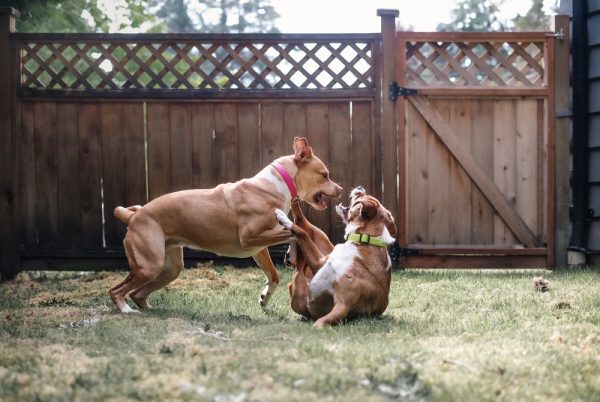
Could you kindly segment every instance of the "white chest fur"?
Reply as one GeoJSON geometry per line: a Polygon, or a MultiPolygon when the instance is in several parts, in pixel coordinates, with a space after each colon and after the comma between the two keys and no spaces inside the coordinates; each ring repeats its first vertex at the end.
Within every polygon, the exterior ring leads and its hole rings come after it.
{"type": "Polygon", "coordinates": [[[335,246],[323,267],[319,270],[310,283],[310,292],[309,296],[312,301],[324,292],[333,294],[333,283],[341,278],[349,270],[352,265],[354,260],[359,254],[356,244],[350,242],[346,242],[335,246]]]}

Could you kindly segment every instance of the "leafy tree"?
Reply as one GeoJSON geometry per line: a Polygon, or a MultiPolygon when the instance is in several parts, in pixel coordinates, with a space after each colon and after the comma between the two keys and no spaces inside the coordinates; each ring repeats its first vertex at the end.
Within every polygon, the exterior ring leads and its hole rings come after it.
{"type": "MultiPolygon", "coordinates": [[[[0,0],[0,6],[11,6],[18,10],[21,15],[17,22],[17,30],[21,32],[109,32],[111,25],[111,19],[98,4],[97,0],[0,0]]],[[[147,11],[147,0],[122,0],[122,4],[126,18],[119,28],[130,27],[137,28],[147,21],[151,20],[155,17],[147,11]]]]}
{"type": "Polygon", "coordinates": [[[189,32],[220,33],[233,32],[237,33],[250,32],[278,32],[274,21],[280,16],[268,0],[204,0],[193,2],[189,0],[150,0],[152,7],[156,9],[156,15],[162,23],[168,32],[189,32]]]}
{"type": "Polygon", "coordinates": [[[546,31],[550,29],[550,20],[543,10],[543,0],[533,0],[532,6],[524,16],[518,15],[512,20],[514,24],[514,29],[521,31],[546,31]]]}
{"type": "Polygon", "coordinates": [[[448,23],[442,23],[437,26],[437,31],[503,31],[507,28],[506,23],[500,20],[497,16],[499,8],[503,0],[460,0],[455,8],[451,11],[451,21],[448,23]]]}

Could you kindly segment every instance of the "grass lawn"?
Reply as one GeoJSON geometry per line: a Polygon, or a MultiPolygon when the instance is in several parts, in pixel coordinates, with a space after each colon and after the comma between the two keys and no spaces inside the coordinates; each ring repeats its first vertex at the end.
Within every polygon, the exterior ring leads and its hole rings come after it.
{"type": "Polygon", "coordinates": [[[149,298],[154,310],[134,315],[118,315],[107,294],[107,289],[122,279],[125,273],[24,273],[14,282],[0,284],[0,401],[192,400],[211,401],[381,401],[392,400],[475,401],[600,401],[600,270],[505,272],[456,271],[450,272],[397,272],[393,275],[390,306],[382,318],[358,320],[334,328],[315,330],[291,311],[286,286],[292,272],[281,268],[283,283],[267,308],[261,309],[256,301],[264,280],[259,269],[238,269],[211,265],[185,271],[177,281],[149,298]],[[551,283],[549,292],[535,291],[532,278],[541,274],[551,283]]]}

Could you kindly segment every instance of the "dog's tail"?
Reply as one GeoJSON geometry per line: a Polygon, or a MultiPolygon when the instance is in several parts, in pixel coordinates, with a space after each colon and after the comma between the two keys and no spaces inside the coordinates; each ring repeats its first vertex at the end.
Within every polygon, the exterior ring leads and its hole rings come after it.
{"type": "Polygon", "coordinates": [[[143,208],[139,205],[135,205],[126,208],[119,206],[115,208],[114,213],[115,217],[116,217],[121,221],[126,224],[128,224],[133,215],[140,209],[143,208]]]}

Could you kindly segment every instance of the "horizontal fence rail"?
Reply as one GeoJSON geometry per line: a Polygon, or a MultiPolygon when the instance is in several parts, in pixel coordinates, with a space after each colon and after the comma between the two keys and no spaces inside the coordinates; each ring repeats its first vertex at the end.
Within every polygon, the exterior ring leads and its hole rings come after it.
{"type": "Polygon", "coordinates": [[[327,35],[287,35],[273,34],[251,35],[204,35],[182,34],[157,35],[89,34],[68,35],[64,34],[12,34],[11,38],[16,44],[19,60],[19,95],[26,97],[91,96],[96,97],[217,97],[234,96],[271,97],[275,95],[287,97],[309,97],[321,94],[329,96],[373,96],[375,89],[375,49],[379,44],[379,34],[327,35]]]}

